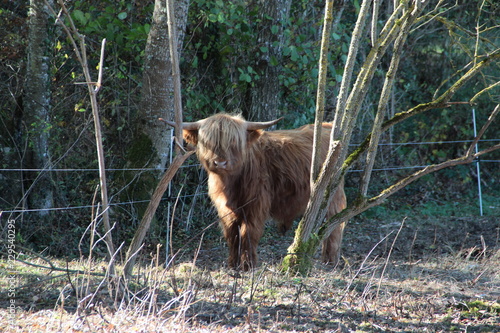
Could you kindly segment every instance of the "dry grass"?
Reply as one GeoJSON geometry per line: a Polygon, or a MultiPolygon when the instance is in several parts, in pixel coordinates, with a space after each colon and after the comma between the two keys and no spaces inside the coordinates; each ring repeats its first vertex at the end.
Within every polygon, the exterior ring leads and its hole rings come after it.
{"type": "MultiPolygon", "coordinates": [[[[117,293],[115,288],[108,288],[104,276],[60,272],[15,262],[17,276],[16,305],[18,309],[14,317],[10,317],[8,309],[10,299],[4,291],[0,295],[0,332],[15,332],[359,332],[500,332],[500,252],[495,232],[499,228],[498,221],[491,219],[484,230],[467,238],[471,246],[465,246],[464,237],[459,238],[445,226],[449,232],[439,238],[428,236],[420,228],[378,225],[374,230],[385,230],[377,236],[365,226],[353,226],[346,236],[344,262],[336,270],[316,262],[314,271],[308,277],[283,275],[278,269],[280,253],[287,244],[275,244],[275,237],[265,238],[261,247],[262,265],[254,271],[238,276],[222,267],[225,254],[219,243],[204,242],[202,247],[212,250],[196,251],[196,260],[179,259],[177,263],[165,270],[154,257],[149,264],[143,264],[135,279],[123,292],[117,293]],[[356,227],[362,228],[366,232],[363,236],[356,227]]],[[[69,261],[67,268],[100,274],[106,271],[104,263],[82,261],[69,261]]],[[[22,259],[37,265],[47,266],[47,262],[33,256],[23,255],[22,259]]],[[[426,228],[430,235],[443,234],[436,228],[426,228]]],[[[66,267],[66,263],[54,260],[55,266],[66,267]]],[[[0,282],[3,291],[8,283],[3,277],[0,282]]],[[[0,261],[1,267],[8,264],[4,261],[0,261]]]]}

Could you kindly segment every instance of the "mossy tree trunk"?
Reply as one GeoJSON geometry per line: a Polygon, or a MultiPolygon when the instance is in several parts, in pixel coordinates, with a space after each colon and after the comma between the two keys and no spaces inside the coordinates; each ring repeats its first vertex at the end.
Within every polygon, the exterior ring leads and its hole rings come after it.
{"type": "MultiPolygon", "coordinates": [[[[174,90],[171,58],[169,48],[169,36],[167,10],[167,0],[155,0],[152,22],[145,49],[144,68],[142,81],[141,100],[135,122],[131,125],[134,129],[134,136],[127,154],[127,168],[157,168],[158,172],[145,172],[138,176],[136,171],[124,172],[122,182],[127,188],[121,193],[122,199],[132,201],[149,200],[163,172],[167,168],[170,159],[171,141],[171,129],[157,119],[161,117],[170,120],[174,119],[174,90]]],[[[179,53],[182,48],[189,5],[189,0],[180,0],[175,2],[175,10],[177,37],[177,42],[179,53]]],[[[139,220],[146,210],[148,204],[141,203],[134,205],[139,220]]]]}
{"type": "MultiPolygon", "coordinates": [[[[416,180],[427,174],[449,167],[472,162],[475,158],[500,148],[500,144],[494,145],[475,153],[473,148],[500,110],[499,105],[493,110],[476,138],[464,155],[441,163],[429,166],[403,178],[371,198],[367,195],[376,154],[381,133],[400,122],[420,113],[439,108],[448,107],[451,97],[471,79],[500,57],[500,49],[486,53],[480,57],[475,57],[471,67],[467,72],[459,71],[452,76],[455,81],[443,94],[436,96],[429,102],[418,105],[406,111],[401,112],[388,119],[386,112],[400,59],[403,52],[405,43],[410,31],[420,24],[435,18],[439,8],[433,9],[422,15],[421,14],[430,1],[400,1],[378,34],[377,30],[371,33],[373,45],[355,79],[351,85],[355,61],[358,57],[360,40],[364,35],[364,27],[369,18],[371,0],[364,0],[360,8],[357,21],[352,36],[342,82],[337,102],[329,153],[316,178],[313,173],[310,202],[296,232],[294,241],[282,263],[282,268],[286,271],[307,273],[312,265],[312,259],[319,245],[338,224],[342,223],[372,207],[381,204],[385,199],[416,180]],[[386,72],[384,84],[381,89],[376,117],[370,133],[360,147],[350,154],[347,149],[363,102],[371,84],[376,70],[381,70],[378,66],[392,44],[390,65],[386,72]],[[359,161],[364,167],[356,199],[349,203],[346,209],[326,220],[327,209],[342,178],[355,161],[359,161]],[[336,145],[336,139],[342,143],[336,145]]],[[[323,100],[316,101],[320,107],[323,100]]],[[[487,87],[481,91],[489,91],[487,87]]],[[[372,25],[372,31],[377,26],[372,25]]]]}
{"type": "MultiPolygon", "coordinates": [[[[143,147],[135,150],[133,162],[141,165],[134,165],[138,167],[148,166],[152,167],[165,168],[170,156],[170,129],[165,124],[158,121],[160,117],[171,121],[174,116],[174,91],[171,60],[169,49],[169,40],[167,10],[167,2],[163,0],[155,0],[155,4],[151,29],[149,33],[145,51],[143,82],[141,93],[141,100],[136,131],[136,136],[142,139],[137,143],[143,147]]],[[[176,1],[175,13],[178,51],[182,49],[189,4],[189,0],[176,1]]]]}

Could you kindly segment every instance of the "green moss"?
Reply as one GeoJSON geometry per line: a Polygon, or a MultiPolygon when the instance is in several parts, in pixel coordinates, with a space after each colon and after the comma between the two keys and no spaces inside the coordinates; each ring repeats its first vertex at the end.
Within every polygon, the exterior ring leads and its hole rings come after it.
{"type": "Polygon", "coordinates": [[[480,300],[461,302],[455,305],[455,309],[456,308],[461,311],[462,316],[469,317],[476,317],[480,318],[487,314],[496,315],[500,314],[500,303],[480,300]]]}
{"type": "Polygon", "coordinates": [[[130,148],[127,152],[127,159],[132,167],[143,167],[147,162],[151,160],[151,157],[156,157],[156,153],[151,140],[146,134],[142,133],[137,135],[132,144],[130,148]]]}
{"type": "Polygon", "coordinates": [[[361,155],[368,147],[369,142],[371,137],[371,134],[369,134],[363,143],[354,151],[346,158],[342,166],[343,169],[346,170],[356,161],[358,160],[361,155]]]}
{"type": "Polygon", "coordinates": [[[303,275],[307,275],[310,271],[312,267],[312,260],[311,260],[319,245],[319,237],[315,234],[313,234],[308,241],[295,240],[293,244],[289,247],[288,252],[289,252],[285,257],[282,262],[282,271],[290,273],[298,273],[303,275]]]}
{"type": "MultiPolygon", "coordinates": [[[[115,181],[118,186],[125,187],[125,190],[120,192],[120,201],[125,202],[132,198],[138,201],[151,199],[151,196],[158,183],[158,179],[159,173],[149,171],[138,174],[136,170],[123,170],[120,175],[118,172],[115,181]]],[[[157,159],[157,154],[151,139],[144,133],[138,133],[135,137],[126,153],[126,168],[143,168],[153,165],[157,159]]],[[[134,209],[137,213],[136,219],[141,220],[149,202],[143,202],[134,204],[134,209]]],[[[156,233],[154,230],[158,223],[154,218],[151,224],[152,233],[156,233]]],[[[128,237],[132,237],[134,230],[130,227],[128,237]]]]}

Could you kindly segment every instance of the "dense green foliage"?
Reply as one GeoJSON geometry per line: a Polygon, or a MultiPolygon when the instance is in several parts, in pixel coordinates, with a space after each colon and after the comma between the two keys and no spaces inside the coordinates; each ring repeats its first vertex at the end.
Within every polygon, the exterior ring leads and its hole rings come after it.
{"type": "MultiPolygon", "coordinates": [[[[246,114],[254,81],[262,75],[258,61],[269,49],[256,38],[262,22],[257,1],[192,0],[190,7],[181,63],[185,119],[193,120],[221,111],[239,110],[246,114]]],[[[103,125],[107,167],[111,169],[128,168],[134,152],[129,149],[134,132],[140,95],[142,69],[146,40],[150,27],[153,4],[149,1],[107,1],[74,1],[69,9],[80,31],[86,38],[91,68],[95,72],[102,38],[107,38],[104,82],[99,97],[103,125]]],[[[429,22],[410,35],[389,112],[393,114],[427,101],[453,83],[455,73],[466,70],[475,53],[483,54],[498,48],[500,41],[499,28],[485,29],[477,39],[476,26],[491,27],[500,25],[499,4],[494,1],[479,2],[463,1],[442,13],[439,20],[429,22]]],[[[27,0],[0,8],[0,83],[0,155],[3,169],[15,169],[0,172],[0,209],[6,211],[38,208],[29,206],[29,190],[39,171],[27,172],[19,169],[39,167],[31,164],[29,146],[37,137],[32,125],[24,122],[23,83],[26,71],[27,0]]],[[[97,167],[90,107],[84,86],[74,84],[83,81],[81,71],[68,41],[59,27],[51,25],[51,36],[55,40],[50,69],[52,98],[50,133],[53,169],[93,169],[97,167]]],[[[289,22],[283,22],[285,41],[280,79],[284,106],[279,113],[285,116],[283,127],[296,127],[314,120],[315,97],[323,3],[318,1],[293,0],[289,22]]],[[[464,141],[473,138],[472,107],[476,110],[478,123],[482,123],[500,98],[498,87],[479,97],[475,105],[459,104],[416,117],[397,126],[385,135],[384,143],[464,141]]],[[[90,208],[51,212],[49,220],[40,219],[34,212],[2,214],[2,219],[12,217],[20,220],[18,237],[39,249],[47,249],[53,254],[78,254],[78,242],[91,220],[90,208]]],[[[474,165],[442,171],[405,190],[399,200],[411,205],[418,200],[473,200],[476,177],[474,165]]],[[[450,144],[408,145],[388,146],[381,149],[378,168],[424,165],[455,157],[467,148],[467,142],[450,144]]],[[[330,53],[327,103],[327,121],[332,119],[351,32],[359,4],[355,1],[347,3],[341,20],[332,34],[330,53]]],[[[56,190],[55,207],[91,206],[98,181],[97,171],[52,172],[53,185],[56,190]]],[[[109,185],[112,206],[112,220],[116,222],[117,240],[128,242],[139,217],[133,205],[120,203],[125,187],[135,187],[134,180],[146,171],[130,170],[126,172],[109,171],[109,185]]],[[[209,208],[198,210],[198,206],[211,207],[206,197],[198,198],[194,211],[189,196],[179,203],[175,242],[181,243],[216,219],[209,208]],[[183,224],[190,218],[193,222],[187,229],[183,224]]],[[[203,175],[195,168],[180,171],[172,193],[158,213],[161,221],[168,220],[167,203],[175,203],[176,192],[182,187],[182,194],[204,193],[203,175]]],[[[382,63],[366,104],[353,142],[361,142],[373,122],[374,112],[387,63],[382,63]]],[[[500,70],[498,62],[456,94],[454,102],[466,102],[487,85],[500,80],[500,70]]],[[[490,198],[498,195],[499,165],[500,154],[487,155],[498,162],[481,163],[484,189],[490,198]]],[[[380,188],[405,174],[407,170],[377,172],[377,184],[380,188]]],[[[167,237],[164,224],[151,231],[152,244],[167,237]]],[[[499,139],[500,125],[498,120],[485,135],[486,139],[499,139]]],[[[347,186],[356,184],[358,174],[354,171],[347,180],[347,186]]],[[[270,58],[270,65],[278,65],[276,58],[270,58]]],[[[139,189],[141,193],[151,193],[153,189],[139,189]]],[[[363,43],[369,44],[368,34],[363,43]]]]}

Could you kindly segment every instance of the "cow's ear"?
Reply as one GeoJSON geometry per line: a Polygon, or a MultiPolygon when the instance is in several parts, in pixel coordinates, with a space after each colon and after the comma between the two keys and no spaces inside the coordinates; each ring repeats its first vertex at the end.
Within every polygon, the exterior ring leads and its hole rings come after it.
{"type": "Polygon", "coordinates": [[[247,133],[247,142],[248,144],[252,144],[254,142],[259,139],[263,132],[262,130],[248,130],[247,133]]]}
{"type": "Polygon", "coordinates": [[[184,129],[183,132],[183,137],[185,141],[189,144],[193,145],[197,145],[198,139],[198,130],[188,130],[184,129]]]}

